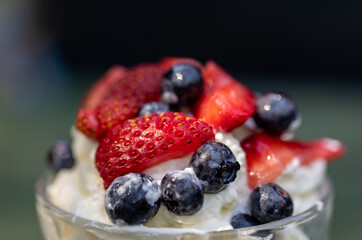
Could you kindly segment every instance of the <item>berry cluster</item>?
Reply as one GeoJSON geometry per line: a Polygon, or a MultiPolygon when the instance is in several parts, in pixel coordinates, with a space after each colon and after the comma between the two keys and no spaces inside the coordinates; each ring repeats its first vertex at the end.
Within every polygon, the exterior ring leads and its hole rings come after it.
{"type": "Polygon", "coordinates": [[[106,192],[105,201],[105,207],[108,215],[112,222],[117,223],[124,221],[130,224],[140,224],[145,222],[154,216],[160,206],[159,202],[165,205],[168,210],[174,214],[187,216],[195,213],[201,209],[204,201],[204,193],[216,193],[226,188],[227,184],[235,180],[236,176],[236,172],[241,168],[230,149],[224,144],[211,141],[202,145],[193,155],[190,165],[194,171],[178,170],[167,173],[163,178],[158,189],[157,184],[151,177],[143,173],[138,174],[134,173],[129,173],[116,178],[111,184],[106,192]],[[141,179],[148,179],[146,181],[141,179]]]}
{"type": "MultiPolygon", "coordinates": [[[[277,185],[273,183],[265,183],[258,186],[252,191],[250,195],[249,200],[251,215],[243,213],[240,213],[233,216],[231,220],[231,224],[234,229],[254,226],[275,221],[291,216],[293,213],[293,203],[291,198],[289,194],[283,189],[277,185]]],[[[271,234],[269,231],[259,231],[253,234],[261,237],[265,237],[271,234]]]]}
{"type": "MultiPolygon", "coordinates": [[[[300,117],[294,103],[285,93],[273,92],[263,94],[254,94],[250,89],[234,78],[212,60],[203,65],[195,60],[187,58],[166,58],[157,63],[142,64],[129,68],[114,66],[92,86],[77,114],[76,128],[91,139],[99,142],[95,164],[107,190],[105,198],[105,207],[111,221],[115,223],[140,224],[145,223],[157,213],[161,203],[171,212],[178,215],[192,215],[202,208],[205,193],[214,194],[220,192],[235,180],[240,166],[228,146],[215,141],[215,131],[231,132],[250,118],[256,123],[252,134],[239,143],[246,155],[248,185],[250,189],[254,189],[250,197],[251,215],[241,214],[235,215],[230,223],[235,228],[251,226],[277,220],[292,215],[293,205],[289,195],[279,187],[272,183],[283,171],[293,158],[298,158],[302,164],[306,165],[317,159],[331,160],[344,154],[344,146],[335,140],[324,138],[310,142],[302,141],[284,141],[283,135],[295,127],[300,117]],[[151,177],[143,173],[144,170],[166,161],[186,156],[193,153],[190,163],[190,169],[168,172],[159,184],[151,177]]],[[[54,172],[73,167],[74,161],[69,141],[62,141],[55,144],[49,153],[48,162],[54,172]]]]}

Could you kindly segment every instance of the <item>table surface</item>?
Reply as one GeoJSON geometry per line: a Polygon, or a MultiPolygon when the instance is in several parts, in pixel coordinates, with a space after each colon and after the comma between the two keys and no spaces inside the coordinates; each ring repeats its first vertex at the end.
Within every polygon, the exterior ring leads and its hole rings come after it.
{"type": "MultiPolygon", "coordinates": [[[[35,93],[25,95],[25,99],[19,94],[0,103],[0,143],[1,148],[0,187],[2,191],[0,202],[0,231],[1,239],[41,239],[41,237],[34,206],[34,184],[45,168],[44,158],[47,150],[57,139],[70,138],[69,131],[82,95],[91,81],[97,78],[97,73],[67,75],[68,80],[59,82],[53,81],[42,81],[39,86],[29,86],[29,90],[35,93]],[[72,81],[68,79],[87,79],[90,81],[72,81]],[[19,98],[22,101],[12,101],[19,98]]],[[[334,182],[336,190],[335,208],[330,239],[358,239],[362,234],[362,229],[360,225],[362,221],[362,191],[361,187],[362,151],[361,142],[359,138],[362,134],[362,96],[361,92],[362,86],[356,79],[309,76],[251,76],[239,75],[242,80],[253,89],[263,92],[273,90],[284,91],[290,94],[296,103],[302,115],[303,122],[295,136],[302,138],[312,138],[327,136],[342,140],[348,148],[348,153],[342,160],[332,163],[329,168],[329,173],[334,182]]]]}

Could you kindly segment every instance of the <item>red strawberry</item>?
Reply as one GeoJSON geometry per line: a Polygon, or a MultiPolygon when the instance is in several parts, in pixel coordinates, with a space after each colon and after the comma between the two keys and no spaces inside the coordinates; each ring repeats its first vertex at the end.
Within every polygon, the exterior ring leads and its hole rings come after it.
{"type": "Polygon", "coordinates": [[[76,122],[76,128],[86,135],[88,137],[94,140],[98,139],[97,131],[98,127],[98,121],[96,117],[95,110],[88,110],[80,108],[78,111],[76,122]]]}
{"type": "Polygon", "coordinates": [[[87,109],[93,109],[101,103],[106,97],[110,90],[116,82],[123,78],[126,74],[127,70],[125,67],[119,65],[115,65],[108,70],[98,81],[93,84],[93,85],[87,93],[84,99],[82,104],[82,108],[87,109]]]}
{"type": "Polygon", "coordinates": [[[136,116],[140,107],[145,103],[149,101],[154,101],[159,99],[161,86],[160,85],[163,70],[159,64],[143,64],[134,67],[127,70],[120,66],[112,67],[91,89],[87,95],[83,107],[79,112],[76,123],[77,128],[90,138],[97,140],[104,136],[109,129],[116,125],[120,124],[126,120],[136,116]]]}
{"type": "Polygon", "coordinates": [[[106,136],[101,140],[96,153],[96,166],[100,174],[104,181],[105,188],[107,188],[115,178],[130,172],[141,172],[150,167],[170,159],[179,158],[184,156],[197,150],[202,144],[214,139],[214,133],[211,127],[206,123],[180,113],[168,112],[170,113],[152,114],[128,120],[122,124],[110,130],[106,136]]]}
{"type": "Polygon", "coordinates": [[[255,111],[255,100],[251,91],[241,83],[236,80],[213,61],[208,61],[203,69],[204,89],[204,93],[197,105],[195,111],[195,115],[213,126],[217,130],[231,131],[246,121],[255,111]]]}
{"type": "Polygon", "coordinates": [[[196,107],[195,115],[213,126],[217,130],[223,130],[229,132],[242,124],[254,113],[255,109],[254,97],[251,91],[238,82],[234,82],[214,91],[214,92],[202,96],[198,103],[196,107]]]}
{"type": "Polygon", "coordinates": [[[223,69],[213,61],[209,60],[205,65],[202,72],[204,83],[204,93],[207,94],[213,92],[213,91],[221,88],[229,84],[237,82],[237,80],[236,80],[223,69]]]}
{"type": "Polygon", "coordinates": [[[98,139],[105,135],[109,129],[124,122],[125,120],[136,117],[138,112],[140,108],[146,101],[142,95],[138,94],[131,90],[127,90],[129,91],[120,93],[116,96],[111,97],[102,102],[96,109],[96,116],[99,124],[98,125],[97,132],[96,136],[98,139]]]}
{"type": "Polygon", "coordinates": [[[160,64],[154,64],[150,63],[148,64],[141,64],[136,66],[129,69],[126,75],[119,81],[117,83],[110,93],[110,96],[115,96],[122,92],[129,90],[132,90],[144,96],[147,102],[152,101],[158,101],[160,97],[161,91],[161,82],[164,70],[160,64]]]}
{"type": "Polygon", "coordinates": [[[273,182],[283,171],[293,158],[298,158],[301,160],[301,164],[308,164],[317,159],[322,159],[331,160],[342,156],[345,152],[345,148],[339,141],[327,138],[318,139],[312,142],[298,141],[284,141],[276,136],[271,136],[264,133],[257,133],[242,141],[241,146],[244,150],[246,154],[248,177],[248,184],[251,189],[262,183],[273,182]]]}
{"type": "Polygon", "coordinates": [[[190,58],[172,57],[166,57],[161,60],[161,62],[160,62],[165,72],[166,71],[173,66],[179,64],[188,64],[193,65],[201,69],[202,69],[202,64],[198,61],[194,59],[190,58]]]}

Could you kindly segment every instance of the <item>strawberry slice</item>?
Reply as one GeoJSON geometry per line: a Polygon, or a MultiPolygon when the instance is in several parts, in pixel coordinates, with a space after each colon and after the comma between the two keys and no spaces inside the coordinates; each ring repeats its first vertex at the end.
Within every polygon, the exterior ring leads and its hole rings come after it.
{"type": "Polygon", "coordinates": [[[162,77],[163,71],[160,64],[141,64],[127,70],[123,67],[119,66],[112,67],[91,89],[88,93],[82,106],[83,106],[79,111],[76,123],[76,127],[91,139],[97,140],[104,136],[109,129],[116,125],[120,124],[126,120],[135,117],[144,103],[151,101],[156,101],[160,98],[161,86],[160,82],[162,77]]]}
{"type": "Polygon", "coordinates": [[[255,100],[251,91],[241,83],[236,80],[218,65],[213,61],[208,61],[203,69],[204,89],[204,93],[198,102],[195,109],[195,115],[213,126],[217,130],[223,130],[229,132],[244,123],[255,111],[255,100]]]}
{"type": "Polygon", "coordinates": [[[78,110],[75,127],[88,137],[94,140],[98,140],[97,128],[98,130],[98,119],[97,121],[95,110],[90,110],[82,109],[82,108],[78,110]]]}
{"type": "Polygon", "coordinates": [[[111,97],[104,101],[97,107],[96,112],[96,116],[99,124],[98,125],[96,137],[99,139],[105,135],[109,129],[124,122],[125,120],[136,117],[139,110],[146,101],[142,95],[136,93],[131,90],[126,91],[128,92],[123,92],[116,96],[111,97]]]}
{"type": "Polygon", "coordinates": [[[128,120],[122,124],[111,129],[105,137],[101,139],[96,154],[96,166],[104,182],[105,189],[109,186],[115,178],[130,172],[140,172],[152,166],[168,160],[182,157],[197,150],[203,144],[214,139],[215,135],[211,127],[207,124],[192,117],[188,117],[182,113],[168,112],[170,113],[152,114],[128,120]]]}
{"type": "Polygon", "coordinates": [[[324,159],[329,161],[344,155],[345,147],[339,141],[327,138],[318,139],[310,142],[302,141],[284,141],[276,136],[271,136],[264,133],[258,133],[251,136],[241,142],[241,146],[246,154],[248,177],[248,184],[251,189],[262,183],[273,182],[283,171],[292,160],[294,158],[299,158],[302,165],[307,165],[318,159],[324,159]]]}
{"type": "Polygon", "coordinates": [[[195,115],[213,126],[217,130],[223,130],[229,132],[242,124],[253,114],[255,110],[255,106],[254,99],[252,92],[247,88],[237,82],[234,82],[223,87],[209,94],[202,96],[198,103],[196,107],[195,115]]]}
{"type": "Polygon", "coordinates": [[[93,84],[93,85],[87,93],[84,99],[82,104],[82,108],[87,109],[93,109],[97,106],[105,99],[113,85],[117,82],[121,80],[126,74],[127,70],[125,67],[119,65],[115,65],[108,70],[98,81],[93,84]]]}
{"type": "Polygon", "coordinates": [[[172,57],[164,57],[160,62],[165,72],[170,68],[175,65],[180,64],[189,64],[197,67],[201,69],[202,69],[202,64],[198,61],[194,59],[190,58],[172,57]]]}
{"type": "Polygon", "coordinates": [[[209,60],[205,65],[202,72],[204,83],[205,84],[204,89],[205,94],[211,93],[216,90],[221,88],[232,83],[238,82],[230,75],[220,66],[215,62],[211,60],[209,60]]]}
{"type": "Polygon", "coordinates": [[[134,91],[145,97],[146,102],[153,101],[158,101],[160,97],[161,91],[161,82],[164,70],[160,64],[147,63],[145,64],[141,64],[136,66],[129,69],[126,75],[119,81],[117,83],[111,91],[109,96],[115,96],[123,92],[130,90],[134,91]]]}

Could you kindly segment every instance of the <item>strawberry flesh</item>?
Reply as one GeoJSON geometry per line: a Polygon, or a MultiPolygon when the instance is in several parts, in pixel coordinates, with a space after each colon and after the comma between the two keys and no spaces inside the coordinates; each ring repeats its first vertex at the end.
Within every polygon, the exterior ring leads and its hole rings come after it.
{"type": "Polygon", "coordinates": [[[287,166],[294,158],[300,159],[302,165],[307,165],[318,159],[324,159],[328,161],[341,157],[345,151],[345,147],[339,141],[327,138],[318,139],[310,142],[304,141],[284,141],[276,136],[271,136],[264,133],[258,133],[251,136],[241,142],[241,146],[246,154],[248,180],[248,184],[251,190],[260,184],[270,182],[274,182],[287,166]]]}
{"type": "Polygon", "coordinates": [[[255,106],[254,99],[252,92],[239,83],[238,82],[234,82],[223,87],[209,94],[202,96],[198,103],[196,107],[195,115],[213,126],[217,130],[221,130],[229,132],[241,125],[253,114],[255,110],[255,106]]]}
{"type": "Polygon", "coordinates": [[[108,70],[98,81],[93,84],[93,85],[87,93],[83,101],[82,106],[83,109],[93,109],[99,105],[106,97],[108,95],[109,91],[114,85],[115,83],[119,81],[126,75],[127,69],[124,67],[119,65],[115,65],[108,70]]]}
{"type": "Polygon", "coordinates": [[[229,132],[241,125],[255,112],[255,100],[252,92],[245,86],[236,80],[213,61],[208,61],[203,69],[204,89],[204,94],[198,102],[195,109],[195,115],[213,126],[217,130],[221,130],[229,132]]]}
{"type": "Polygon", "coordinates": [[[107,188],[115,178],[130,172],[141,172],[148,168],[168,160],[182,157],[197,150],[203,144],[215,138],[212,127],[206,123],[195,118],[186,116],[182,113],[168,112],[170,113],[152,114],[125,121],[122,125],[118,125],[110,130],[106,136],[100,140],[99,146],[96,153],[96,166],[100,174],[104,181],[105,188],[107,188]]]}

